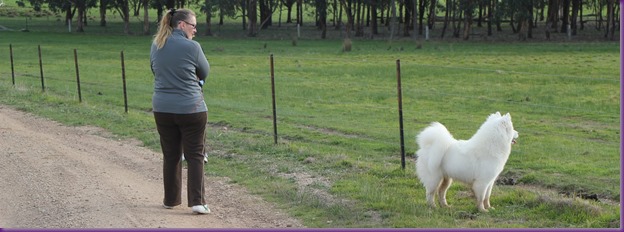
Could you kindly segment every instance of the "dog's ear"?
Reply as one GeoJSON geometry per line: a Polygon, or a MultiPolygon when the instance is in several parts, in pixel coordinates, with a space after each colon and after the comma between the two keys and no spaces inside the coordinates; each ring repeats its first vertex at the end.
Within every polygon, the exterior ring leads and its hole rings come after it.
{"type": "Polygon", "coordinates": [[[509,112],[505,114],[504,117],[511,119],[510,113],[509,112]]]}
{"type": "Polygon", "coordinates": [[[486,121],[495,120],[501,118],[501,117],[500,113],[496,112],[496,113],[491,114],[487,117],[486,121]]]}

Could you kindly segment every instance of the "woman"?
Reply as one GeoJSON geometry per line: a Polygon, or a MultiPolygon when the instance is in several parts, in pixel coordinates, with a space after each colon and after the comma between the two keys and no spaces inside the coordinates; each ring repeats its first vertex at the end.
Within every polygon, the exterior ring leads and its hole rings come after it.
{"type": "Polygon", "coordinates": [[[210,67],[201,47],[198,42],[192,40],[196,32],[196,17],[193,11],[185,9],[171,9],[163,16],[151,47],[150,60],[152,71],[155,77],[153,98],[152,102],[155,121],[160,138],[161,147],[163,154],[163,171],[164,193],[163,207],[169,209],[181,204],[181,188],[182,174],[181,159],[183,152],[188,164],[187,196],[188,207],[192,207],[192,212],[196,214],[206,214],[211,212],[204,199],[204,138],[207,119],[207,107],[204,101],[202,86],[209,73],[210,67]]]}

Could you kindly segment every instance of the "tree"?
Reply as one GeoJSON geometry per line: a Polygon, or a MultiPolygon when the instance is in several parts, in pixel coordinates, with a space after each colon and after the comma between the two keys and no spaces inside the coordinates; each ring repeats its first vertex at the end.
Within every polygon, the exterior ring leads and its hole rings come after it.
{"type": "Polygon", "coordinates": [[[528,38],[532,38],[532,24],[533,6],[532,1],[522,0],[512,0],[511,3],[512,3],[511,7],[515,8],[514,14],[510,16],[515,19],[518,23],[518,31],[519,39],[523,41],[528,38]]]}
{"type": "Polygon", "coordinates": [[[83,18],[86,17],[85,14],[87,5],[86,0],[74,0],[70,2],[76,6],[78,13],[77,22],[77,26],[76,31],[79,32],[84,32],[84,22],[83,18]]]}
{"type": "Polygon", "coordinates": [[[297,24],[302,26],[303,24],[303,0],[297,0],[297,24]]]}
{"type": "Polygon", "coordinates": [[[315,6],[317,11],[318,17],[318,22],[319,28],[321,31],[321,38],[324,39],[326,38],[327,26],[327,0],[315,0],[315,6]]]}
{"type": "Polygon", "coordinates": [[[217,7],[219,11],[219,25],[223,25],[224,17],[227,16],[231,18],[235,18],[237,14],[237,6],[241,4],[240,2],[245,0],[229,1],[231,0],[210,0],[213,1],[217,1],[217,7]]]}
{"type": "Polygon", "coordinates": [[[218,3],[214,0],[204,0],[204,2],[202,6],[201,7],[201,11],[205,13],[206,13],[206,26],[205,30],[204,35],[209,36],[213,35],[212,34],[212,21],[211,19],[213,14],[218,8],[218,3]]]}
{"type": "Polygon", "coordinates": [[[151,33],[150,29],[149,14],[149,0],[141,0],[142,2],[143,10],[144,14],[143,23],[143,34],[146,35],[150,35],[151,33]]]}
{"type": "Polygon", "coordinates": [[[412,11],[414,8],[413,4],[414,4],[413,0],[404,0],[404,8],[405,12],[403,22],[404,22],[403,29],[403,36],[408,37],[410,36],[410,32],[412,19],[412,15],[416,15],[412,13],[412,11]]]}
{"type": "Polygon", "coordinates": [[[111,3],[113,7],[117,10],[121,17],[124,23],[124,34],[131,34],[130,27],[130,21],[129,23],[130,15],[129,4],[128,0],[113,0],[109,3],[111,3]]]}
{"type": "Polygon", "coordinates": [[[562,21],[560,32],[565,33],[567,32],[567,29],[569,25],[570,13],[569,14],[570,8],[570,0],[562,0],[562,6],[561,4],[562,13],[561,17],[562,21]]]}
{"type": "Polygon", "coordinates": [[[363,16],[362,9],[363,7],[362,0],[355,0],[355,1],[351,3],[354,4],[355,10],[355,23],[354,27],[355,31],[355,36],[358,37],[364,36],[363,35],[363,16]]]}
{"type": "Polygon", "coordinates": [[[257,25],[257,0],[248,0],[247,4],[248,20],[248,24],[249,24],[247,29],[248,31],[247,35],[251,37],[255,37],[256,36],[258,32],[257,25]]]}
{"type": "Polygon", "coordinates": [[[614,40],[614,33],[616,29],[615,11],[616,5],[617,3],[613,0],[607,0],[607,20],[605,33],[604,37],[610,39],[610,40],[614,40]]]}
{"type": "Polygon", "coordinates": [[[460,1],[460,6],[463,10],[464,14],[464,25],[463,38],[464,40],[468,40],[470,36],[472,27],[473,19],[472,21],[475,5],[474,0],[466,0],[464,1],[460,1]]]}
{"type": "Polygon", "coordinates": [[[429,28],[430,29],[434,29],[436,14],[437,0],[430,0],[429,11],[428,16],[428,20],[427,24],[429,28]]]}
{"type": "Polygon", "coordinates": [[[261,25],[260,26],[261,29],[265,29],[272,25],[272,16],[278,5],[276,1],[272,0],[259,0],[260,16],[261,25]]]}
{"type": "Polygon", "coordinates": [[[577,19],[579,15],[579,12],[581,8],[582,3],[581,0],[572,0],[572,11],[571,22],[572,35],[577,35],[577,23],[578,23],[577,19]]]}
{"type": "Polygon", "coordinates": [[[286,6],[287,10],[287,18],[286,23],[292,23],[292,10],[293,6],[296,1],[297,0],[281,0],[282,3],[286,6]]]}
{"type": "Polygon", "coordinates": [[[377,25],[378,17],[378,1],[380,0],[371,0],[370,3],[371,21],[371,31],[372,35],[377,35],[379,34],[378,29],[378,23],[377,25]]]}
{"type": "Polygon", "coordinates": [[[350,4],[347,4],[347,1],[352,2],[349,0],[340,0],[342,7],[345,11],[346,16],[347,14],[347,19],[348,21],[346,25],[345,34],[346,39],[349,39],[350,37],[351,28],[353,27],[354,23],[354,16],[352,12],[352,8],[351,8],[350,4]]]}
{"type": "Polygon", "coordinates": [[[106,18],[106,13],[108,8],[108,4],[110,0],[100,0],[99,8],[100,20],[100,26],[102,27],[106,27],[107,23],[106,18]]]}
{"type": "Polygon", "coordinates": [[[446,8],[443,27],[440,38],[444,38],[445,32],[448,26],[449,22],[449,17],[450,11],[451,11],[453,7],[452,7],[454,2],[451,0],[447,0],[446,3],[446,8]]]}
{"type": "Polygon", "coordinates": [[[397,19],[396,0],[392,0],[389,8],[391,9],[392,15],[390,16],[391,18],[392,19],[387,21],[390,22],[390,37],[389,39],[391,42],[395,33],[397,23],[398,25],[397,19]]]}

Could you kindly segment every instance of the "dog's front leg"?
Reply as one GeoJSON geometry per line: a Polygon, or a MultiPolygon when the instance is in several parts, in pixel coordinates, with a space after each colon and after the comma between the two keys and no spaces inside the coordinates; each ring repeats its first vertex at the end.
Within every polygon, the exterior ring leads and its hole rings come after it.
{"type": "Polygon", "coordinates": [[[486,183],[476,182],[474,182],[472,188],[476,198],[477,206],[478,210],[482,212],[488,212],[488,211],[485,207],[485,202],[487,190],[488,185],[486,183]]]}
{"type": "Polygon", "coordinates": [[[487,209],[493,209],[495,208],[490,205],[490,199],[491,193],[494,183],[495,182],[490,183],[487,189],[484,201],[484,208],[487,209]]]}

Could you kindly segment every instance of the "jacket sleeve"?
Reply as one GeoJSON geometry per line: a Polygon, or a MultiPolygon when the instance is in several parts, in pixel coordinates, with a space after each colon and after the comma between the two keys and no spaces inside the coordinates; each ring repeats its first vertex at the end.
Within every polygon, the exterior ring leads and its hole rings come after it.
{"type": "Polygon", "coordinates": [[[196,74],[200,81],[201,80],[206,80],[208,77],[210,69],[210,66],[208,61],[200,45],[197,43],[198,50],[197,57],[197,63],[196,74]]]}

